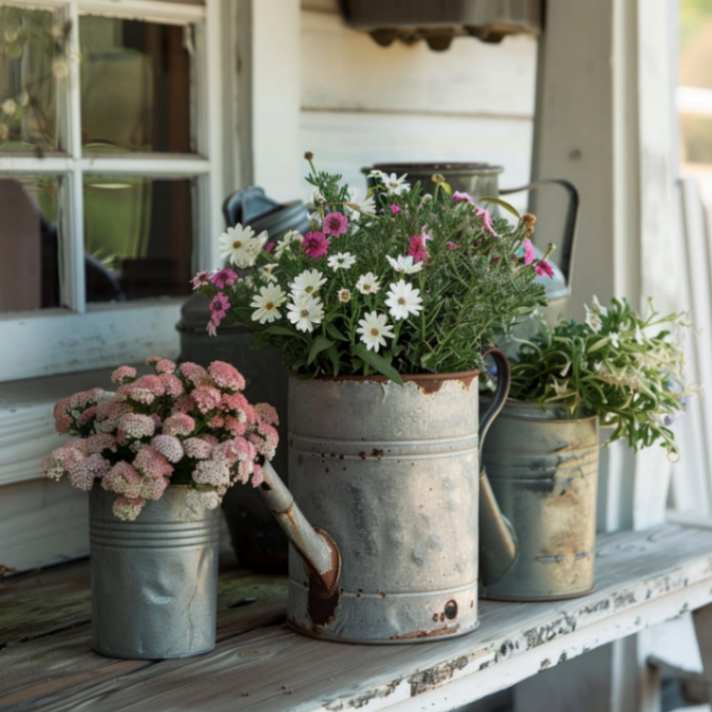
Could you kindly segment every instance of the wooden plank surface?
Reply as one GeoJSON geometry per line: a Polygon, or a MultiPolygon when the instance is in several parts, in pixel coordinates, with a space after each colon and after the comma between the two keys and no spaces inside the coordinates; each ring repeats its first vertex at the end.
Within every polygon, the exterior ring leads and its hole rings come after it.
{"type": "Polygon", "coordinates": [[[643,532],[603,536],[598,551],[597,591],[585,598],[538,604],[481,602],[481,627],[473,634],[448,641],[411,645],[363,646],[322,642],[292,633],[281,621],[284,613],[284,581],[240,574],[222,577],[220,640],[214,653],[191,659],[154,663],[108,660],[89,651],[88,597],[77,574],[67,580],[47,580],[33,591],[27,579],[3,584],[0,595],[3,610],[15,610],[15,622],[0,619],[0,676],[0,708],[56,710],[139,710],[152,709],[268,712],[325,710],[336,712],[357,709],[449,709],[498,690],[588,650],[709,603],[712,599],[712,531],[667,525],[643,532]],[[53,608],[59,620],[74,621],[70,627],[49,635],[47,613],[53,608]],[[234,606],[248,598],[258,598],[256,603],[234,606]],[[34,632],[22,643],[23,627],[34,632]]]}

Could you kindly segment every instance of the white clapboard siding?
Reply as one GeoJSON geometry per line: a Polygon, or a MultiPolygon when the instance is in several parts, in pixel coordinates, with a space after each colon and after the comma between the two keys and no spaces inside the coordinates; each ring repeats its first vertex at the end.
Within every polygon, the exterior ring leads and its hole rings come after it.
{"type": "Polygon", "coordinates": [[[485,161],[505,166],[502,185],[517,185],[527,182],[530,170],[536,63],[536,39],[529,37],[512,37],[493,47],[472,38],[457,38],[447,52],[433,52],[422,42],[409,46],[397,42],[387,48],[379,47],[367,34],[347,28],[333,3],[309,0],[302,3],[301,24],[301,91],[300,151],[313,150],[320,168],[341,172],[349,184],[362,190],[365,186],[360,168],[375,162],[394,161],[485,161]]]}
{"type": "Polygon", "coordinates": [[[519,185],[528,180],[532,128],[530,122],[516,119],[471,119],[458,117],[351,113],[301,112],[301,133],[302,149],[314,151],[320,168],[341,172],[350,185],[360,188],[366,188],[360,168],[379,161],[483,161],[501,164],[506,168],[500,183],[504,186],[519,185]]]}
{"type": "Polygon", "coordinates": [[[338,15],[315,12],[302,12],[302,108],[308,110],[364,110],[378,112],[476,115],[532,117],[535,99],[534,75],[536,59],[536,40],[530,36],[509,37],[499,44],[490,44],[468,37],[456,38],[446,52],[434,52],[422,41],[409,46],[398,41],[386,48],[378,46],[368,34],[348,28],[338,15]]]}

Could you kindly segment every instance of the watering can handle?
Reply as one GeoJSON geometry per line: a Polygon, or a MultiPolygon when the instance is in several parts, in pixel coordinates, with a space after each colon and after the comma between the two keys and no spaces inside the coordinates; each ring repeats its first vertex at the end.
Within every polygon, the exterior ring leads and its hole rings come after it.
{"type": "MultiPolygon", "coordinates": [[[[485,588],[499,580],[512,566],[518,557],[518,544],[515,530],[507,518],[502,514],[484,468],[481,466],[479,477],[479,550],[480,578],[485,588]]],[[[479,462],[482,463],[482,451],[485,438],[492,423],[502,409],[509,394],[511,382],[511,367],[505,355],[497,349],[489,349],[482,356],[491,356],[497,365],[497,384],[494,396],[480,418],[479,429],[479,462]]]]}
{"type": "Polygon", "coordinates": [[[561,250],[561,256],[558,263],[567,285],[570,285],[570,273],[573,256],[574,243],[577,221],[580,200],[578,191],[574,184],[565,179],[539,179],[525,186],[500,190],[500,195],[507,195],[527,191],[532,191],[547,185],[557,185],[561,187],[567,192],[568,202],[564,227],[564,233],[561,250]]]}

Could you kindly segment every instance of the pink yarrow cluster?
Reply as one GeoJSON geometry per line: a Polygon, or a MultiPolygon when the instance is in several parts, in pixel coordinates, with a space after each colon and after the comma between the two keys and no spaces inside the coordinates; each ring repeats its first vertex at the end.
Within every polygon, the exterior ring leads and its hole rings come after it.
{"type": "Polygon", "coordinates": [[[194,514],[203,509],[217,507],[228,488],[237,483],[259,486],[263,480],[263,464],[273,458],[278,444],[278,414],[270,404],[251,405],[244,394],[245,379],[235,367],[226,362],[214,361],[207,368],[188,362],[177,365],[169,359],[157,357],[147,360],[155,373],[140,375],[133,366],[121,366],[113,372],[112,379],[117,387],[115,394],[98,388],[75,394],[57,403],[54,412],[57,431],[76,436],[52,452],[43,465],[44,475],[57,481],[66,477],[74,487],[89,491],[98,480],[104,489],[115,494],[114,515],[129,522],[137,518],[148,501],[159,500],[171,483],[190,486],[186,507],[194,514]]]}

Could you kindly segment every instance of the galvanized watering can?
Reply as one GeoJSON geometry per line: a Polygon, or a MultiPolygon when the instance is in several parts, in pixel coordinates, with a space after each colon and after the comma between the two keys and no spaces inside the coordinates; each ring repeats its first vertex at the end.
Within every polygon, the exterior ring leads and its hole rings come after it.
{"type": "MultiPolygon", "coordinates": [[[[380,163],[361,169],[366,176],[373,168],[388,173],[407,174],[410,183],[419,183],[425,192],[431,192],[435,188],[431,177],[436,174],[442,175],[455,190],[469,193],[476,200],[486,197],[499,197],[526,191],[531,192],[547,186],[555,185],[565,190],[567,197],[567,208],[559,248],[554,256],[553,263],[554,274],[552,278],[541,276],[536,279],[545,287],[548,304],[545,310],[545,317],[553,323],[564,311],[571,292],[570,278],[579,203],[578,191],[570,181],[563,179],[540,179],[525,186],[506,189],[499,188],[498,178],[505,168],[485,163],[437,162],[427,163],[380,163]]],[[[540,248],[535,248],[537,257],[542,255],[540,248]]]]}
{"type": "MultiPolygon", "coordinates": [[[[402,386],[374,376],[313,379],[289,377],[289,476],[294,498],[270,465],[266,466],[262,495],[291,541],[288,620],[298,630],[317,637],[349,642],[396,643],[446,638],[466,633],[477,627],[479,445],[506,398],[509,386],[506,357],[494,352],[500,375],[497,395],[479,418],[478,372],[405,376],[402,386]]],[[[509,529],[503,521],[485,481],[480,510],[496,525],[483,535],[496,542],[512,564],[514,550],[509,529]]],[[[502,569],[501,555],[492,570],[502,569]]]]}

